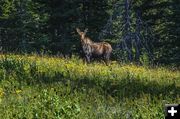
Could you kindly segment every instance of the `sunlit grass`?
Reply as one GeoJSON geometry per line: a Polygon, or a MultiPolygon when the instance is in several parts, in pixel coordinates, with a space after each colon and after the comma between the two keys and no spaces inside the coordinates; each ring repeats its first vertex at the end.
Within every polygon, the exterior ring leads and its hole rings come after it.
{"type": "Polygon", "coordinates": [[[87,64],[79,58],[75,56],[71,58],[41,56],[33,55],[0,55],[0,118],[40,118],[83,118],[99,118],[106,119],[115,118],[113,119],[122,118],[149,118],[147,119],[156,118],[164,118],[164,105],[170,103],[179,103],[180,85],[180,71],[175,71],[162,67],[151,68],[147,66],[137,66],[133,64],[122,64],[114,61],[108,66],[101,62],[95,62],[87,64]]]}

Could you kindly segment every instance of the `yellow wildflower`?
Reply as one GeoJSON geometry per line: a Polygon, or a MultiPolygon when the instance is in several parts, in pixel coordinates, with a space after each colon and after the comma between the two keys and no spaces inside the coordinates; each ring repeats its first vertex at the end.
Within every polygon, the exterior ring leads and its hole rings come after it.
{"type": "Polygon", "coordinates": [[[16,91],[17,94],[22,92],[23,91],[19,89],[17,90],[16,91]]]}
{"type": "Polygon", "coordinates": [[[4,94],[2,87],[1,89],[0,87],[0,96],[1,98],[4,94]]]}

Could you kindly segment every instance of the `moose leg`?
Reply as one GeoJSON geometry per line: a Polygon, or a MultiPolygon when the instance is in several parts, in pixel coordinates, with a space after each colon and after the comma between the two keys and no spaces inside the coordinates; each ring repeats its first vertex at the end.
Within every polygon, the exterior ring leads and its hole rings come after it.
{"type": "Polygon", "coordinates": [[[104,60],[107,66],[109,64],[110,54],[111,53],[108,53],[104,55],[104,60]]]}
{"type": "Polygon", "coordinates": [[[86,59],[89,64],[90,62],[91,55],[87,54],[89,55],[86,55],[86,59]]]}

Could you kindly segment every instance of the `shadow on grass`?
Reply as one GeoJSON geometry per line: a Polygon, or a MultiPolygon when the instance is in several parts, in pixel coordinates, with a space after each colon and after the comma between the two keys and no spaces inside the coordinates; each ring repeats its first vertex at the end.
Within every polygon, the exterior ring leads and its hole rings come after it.
{"type": "Polygon", "coordinates": [[[87,90],[94,89],[100,94],[106,96],[110,95],[113,97],[117,97],[118,99],[129,98],[134,98],[139,97],[143,94],[148,94],[152,96],[159,97],[159,96],[163,97],[176,98],[180,93],[180,87],[177,86],[175,82],[176,81],[167,82],[162,79],[161,80],[163,81],[156,82],[158,81],[154,81],[135,79],[129,79],[109,80],[97,80],[89,79],[88,77],[81,79],[74,79],[76,80],[69,79],[65,78],[67,79],[61,78],[63,77],[62,74],[58,73],[57,73],[53,76],[49,76],[44,73],[40,74],[37,75],[35,83],[40,83],[47,84],[60,82],[66,85],[70,85],[72,92],[72,94],[74,90],[79,91],[83,91],[81,90],[86,89],[87,93],[89,91],[87,90]]]}

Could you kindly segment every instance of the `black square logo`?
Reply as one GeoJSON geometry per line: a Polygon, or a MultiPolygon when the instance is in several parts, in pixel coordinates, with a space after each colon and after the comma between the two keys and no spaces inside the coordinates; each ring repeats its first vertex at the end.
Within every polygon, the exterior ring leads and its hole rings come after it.
{"type": "Polygon", "coordinates": [[[165,119],[180,119],[180,105],[178,104],[166,104],[165,107],[165,119]]]}

